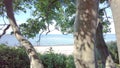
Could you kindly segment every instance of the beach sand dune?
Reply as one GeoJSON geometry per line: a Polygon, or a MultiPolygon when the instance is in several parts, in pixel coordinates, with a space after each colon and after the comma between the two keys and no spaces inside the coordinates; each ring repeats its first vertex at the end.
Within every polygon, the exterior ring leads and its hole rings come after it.
{"type": "Polygon", "coordinates": [[[43,54],[49,51],[51,50],[49,49],[52,49],[54,53],[63,54],[68,55],[72,55],[73,54],[73,50],[74,46],[72,45],[56,45],[52,46],[34,46],[34,47],[38,53],[39,53],[43,54]]]}

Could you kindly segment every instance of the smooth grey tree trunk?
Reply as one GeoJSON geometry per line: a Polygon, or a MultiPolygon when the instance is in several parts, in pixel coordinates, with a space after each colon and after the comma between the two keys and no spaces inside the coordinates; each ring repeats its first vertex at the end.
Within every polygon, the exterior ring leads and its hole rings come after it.
{"type": "Polygon", "coordinates": [[[75,21],[74,26],[74,45],[75,43],[74,52],[74,60],[76,68],[96,68],[95,59],[95,54],[94,47],[95,49],[94,43],[95,43],[94,41],[96,40],[94,40],[96,32],[97,25],[98,11],[98,0],[77,0],[77,8],[75,21]]]}
{"type": "Polygon", "coordinates": [[[115,26],[115,30],[117,39],[117,45],[119,58],[119,65],[120,63],[120,0],[111,0],[109,1],[112,11],[112,13],[115,26]]]}
{"type": "Polygon", "coordinates": [[[96,46],[97,50],[99,53],[101,57],[102,64],[102,68],[115,68],[115,64],[110,54],[107,46],[104,40],[103,35],[103,31],[102,33],[103,27],[102,23],[99,23],[96,31],[96,46]]]}
{"type": "MultiPolygon", "coordinates": [[[[12,0],[4,0],[4,4],[6,9],[7,14],[10,24],[10,25],[12,28],[16,37],[21,44],[22,44],[26,51],[29,57],[30,61],[30,68],[43,68],[42,61],[39,59],[35,50],[31,43],[26,39],[23,37],[18,27],[14,16],[12,4],[12,0]]],[[[14,61],[13,60],[13,62],[14,62],[14,61]]]]}

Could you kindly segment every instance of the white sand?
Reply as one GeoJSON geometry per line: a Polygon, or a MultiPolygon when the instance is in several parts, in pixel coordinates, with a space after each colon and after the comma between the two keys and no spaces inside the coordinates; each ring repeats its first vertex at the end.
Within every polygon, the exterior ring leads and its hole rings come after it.
{"type": "Polygon", "coordinates": [[[37,50],[36,51],[42,54],[50,50],[51,47],[54,53],[58,53],[68,55],[72,55],[73,54],[73,50],[74,46],[72,45],[57,45],[53,46],[35,46],[33,47],[37,50]]]}

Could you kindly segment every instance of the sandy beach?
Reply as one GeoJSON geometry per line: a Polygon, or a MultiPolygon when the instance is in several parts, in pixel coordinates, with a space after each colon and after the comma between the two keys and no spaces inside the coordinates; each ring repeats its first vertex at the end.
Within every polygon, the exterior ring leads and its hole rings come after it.
{"type": "Polygon", "coordinates": [[[48,51],[52,48],[52,49],[54,53],[59,53],[57,54],[61,53],[59,54],[72,55],[73,54],[73,50],[74,46],[72,45],[54,45],[52,46],[35,46],[33,47],[37,50],[36,51],[42,54],[48,51]]]}

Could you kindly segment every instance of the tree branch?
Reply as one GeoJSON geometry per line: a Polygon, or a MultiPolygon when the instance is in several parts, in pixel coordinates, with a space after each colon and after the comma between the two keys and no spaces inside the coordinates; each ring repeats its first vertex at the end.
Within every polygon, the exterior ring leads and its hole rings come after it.
{"type": "Polygon", "coordinates": [[[10,23],[3,31],[3,32],[0,36],[0,38],[4,35],[9,28],[10,27],[10,23]]]}
{"type": "Polygon", "coordinates": [[[25,38],[23,37],[18,26],[17,25],[14,15],[13,8],[12,4],[13,4],[12,0],[4,0],[4,4],[6,9],[6,11],[8,18],[10,24],[13,30],[14,34],[17,39],[22,45],[25,49],[27,53],[30,60],[30,68],[44,68],[43,64],[42,63],[41,58],[40,60],[35,49],[31,43],[25,38]]]}
{"type": "Polygon", "coordinates": [[[104,10],[105,15],[107,19],[107,21],[109,21],[106,11],[104,10]]]}
{"type": "Polygon", "coordinates": [[[51,2],[48,6],[49,9],[51,6],[52,5],[59,0],[55,0],[51,2]]]}
{"type": "Polygon", "coordinates": [[[37,40],[38,45],[40,45],[41,37],[41,36],[44,31],[42,31],[39,36],[38,42],[37,40]]]}

